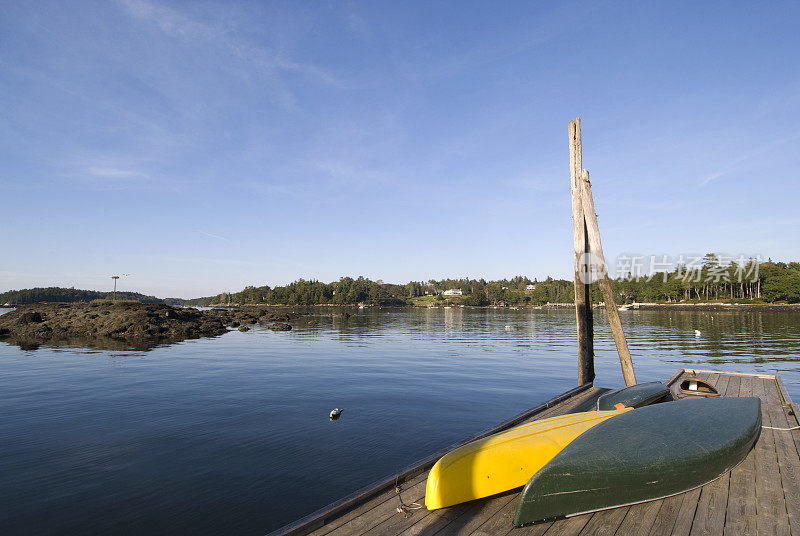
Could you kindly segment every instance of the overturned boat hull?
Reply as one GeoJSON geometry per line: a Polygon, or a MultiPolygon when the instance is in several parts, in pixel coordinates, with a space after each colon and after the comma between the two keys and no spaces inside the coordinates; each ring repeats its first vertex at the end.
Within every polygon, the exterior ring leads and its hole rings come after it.
{"type": "Polygon", "coordinates": [[[743,460],[758,438],[761,427],[760,398],[748,397],[695,399],[646,406],[605,421],[581,434],[533,476],[522,491],[514,519],[515,526],[548,519],[567,516],[659,499],[699,487],[721,476],[743,460]]]}
{"type": "Polygon", "coordinates": [[[559,416],[530,423],[466,444],[450,452],[438,460],[431,469],[428,476],[424,505],[430,510],[441,508],[500,493],[523,486],[532,476],[576,438],[588,430],[606,420],[628,412],[630,408],[612,411],[593,411],[559,416]]]}
{"type": "Polygon", "coordinates": [[[637,408],[661,401],[671,400],[670,390],[667,386],[660,382],[648,382],[618,389],[610,391],[602,395],[598,398],[597,405],[597,410],[609,410],[618,409],[618,404],[622,404],[623,407],[630,407],[637,408]]]}

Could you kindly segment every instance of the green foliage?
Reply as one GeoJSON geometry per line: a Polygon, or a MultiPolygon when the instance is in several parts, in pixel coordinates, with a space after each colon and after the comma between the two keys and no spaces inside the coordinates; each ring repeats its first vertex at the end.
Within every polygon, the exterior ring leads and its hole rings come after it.
{"type": "MultiPolygon", "coordinates": [[[[474,306],[495,305],[502,301],[509,305],[543,305],[549,303],[572,303],[574,297],[573,282],[548,278],[544,281],[531,280],[523,275],[491,282],[470,278],[416,281],[401,285],[380,283],[361,277],[355,278],[345,277],[330,283],[301,279],[284,286],[249,286],[238,292],[186,300],[178,298],[161,299],[132,292],[116,292],[117,300],[134,300],[138,302],[197,306],[258,304],[308,306],[328,304],[335,305],[352,305],[361,303],[369,305],[399,306],[411,304],[450,303],[474,306]],[[446,300],[442,293],[450,289],[460,289],[463,295],[446,300]]],[[[618,303],[643,302],[697,302],[715,300],[729,300],[741,303],[773,303],[777,302],[800,303],[800,263],[748,262],[743,267],[732,262],[723,266],[717,256],[709,252],[702,260],[702,264],[689,269],[681,264],[671,273],[658,273],[648,279],[629,280],[621,278],[611,282],[618,303]]],[[[79,302],[111,298],[113,293],[51,287],[11,291],[0,294],[0,303],[23,304],[42,301],[79,302]]],[[[593,302],[603,301],[595,283],[591,289],[593,302]]]]}
{"type": "Polygon", "coordinates": [[[483,279],[446,279],[423,282],[413,281],[403,285],[379,283],[362,277],[355,278],[345,277],[331,283],[300,279],[285,286],[271,287],[267,286],[259,287],[249,286],[239,292],[219,294],[211,299],[211,305],[233,305],[256,304],[283,305],[352,305],[361,303],[369,305],[400,306],[411,304],[428,304],[432,301],[478,306],[493,305],[503,301],[510,305],[564,303],[572,301],[572,282],[548,278],[546,282],[537,283],[522,275],[510,279],[488,282],[483,279]],[[455,296],[446,300],[443,291],[456,288],[463,292],[463,297],[455,296]],[[526,290],[527,286],[536,283],[536,289],[526,290]]]}
{"type": "MultiPolygon", "coordinates": [[[[111,299],[115,293],[57,287],[49,287],[7,291],[0,294],[0,305],[7,303],[18,305],[39,302],[87,302],[98,299],[111,299]]],[[[160,299],[153,296],[148,296],[138,293],[117,291],[116,296],[117,300],[132,300],[143,303],[162,303],[160,299]]]]}
{"type": "MultiPolygon", "coordinates": [[[[615,297],[620,303],[639,302],[681,302],[696,303],[717,300],[724,300],[739,303],[774,303],[779,302],[800,303],[800,263],[775,263],[771,261],[758,263],[752,259],[742,266],[732,262],[726,265],[720,264],[717,255],[710,253],[703,257],[702,266],[690,270],[685,266],[678,266],[673,272],[659,273],[649,279],[643,278],[637,280],[617,279],[612,284],[615,291],[615,297]]],[[[599,294],[593,291],[593,298],[599,298],[599,294]]]]}
{"type": "Polygon", "coordinates": [[[484,306],[489,305],[489,301],[485,294],[479,291],[473,294],[466,296],[463,300],[463,305],[470,306],[484,306]]]}

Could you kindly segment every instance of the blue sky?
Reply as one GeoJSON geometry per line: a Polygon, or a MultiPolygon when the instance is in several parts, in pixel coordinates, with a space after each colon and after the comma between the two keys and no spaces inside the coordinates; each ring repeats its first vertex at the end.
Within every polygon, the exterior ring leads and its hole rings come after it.
{"type": "Polygon", "coordinates": [[[53,285],[108,289],[113,273],[130,273],[120,287],[160,296],[200,296],[259,284],[283,284],[300,277],[330,281],[349,274],[395,282],[451,276],[498,278],[515,275],[571,277],[572,251],[567,122],[575,116],[583,119],[584,165],[591,173],[604,246],[611,266],[620,254],[758,254],[780,260],[800,260],[800,121],[799,3],[793,2],[506,2],[163,2],[120,0],[113,2],[4,2],[0,11],[0,290],[53,285]]]}

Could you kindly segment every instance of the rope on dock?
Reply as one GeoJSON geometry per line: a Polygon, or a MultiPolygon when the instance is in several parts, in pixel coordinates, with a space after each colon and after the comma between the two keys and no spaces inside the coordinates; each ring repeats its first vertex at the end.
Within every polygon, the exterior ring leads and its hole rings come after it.
{"type": "Polygon", "coordinates": [[[415,502],[410,503],[406,504],[403,500],[401,494],[401,488],[396,477],[395,486],[395,490],[398,496],[400,504],[396,511],[403,514],[404,519],[409,517],[411,515],[411,511],[421,509],[423,506],[415,502]]]}
{"type": "Polygon", "coordinates": [[[800,426],[797,426],[788,428],[784,428],[767,426],[762,426],[763,429],[769,429],[779,431],[791,431],[800,429],[800,426]]]}

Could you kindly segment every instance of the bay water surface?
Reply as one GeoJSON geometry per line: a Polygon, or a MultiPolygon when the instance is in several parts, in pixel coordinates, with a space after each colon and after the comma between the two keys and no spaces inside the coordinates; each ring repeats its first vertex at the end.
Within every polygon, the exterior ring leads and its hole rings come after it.
{"type": "MultiPolygon", "coordinates": [[[[299,319],[291,332],[273,332],[257,326],[245,334],[234,330],[218,338],[193,340],[143,351],[110,351],[68,347],[27,350],[0,342],[0,534],[136,533],[264,534],[344,496],[427,455],[577,386],[575,316],[572,310],[440,309],[364,309],[347,318],[332,316],[299,319]],[[344,409],[341,419],[331,423],[327,415],[335,406],[344,409]]],[[[739,311],[723,312],[632,311],[621,313],[639,381],[664,381],[680,367],[781,374],[793,398],[800,402],[800,313],[739,311]]],[[[595,313],[596,386],[613,388],[623,385],[619,364],[604,313],[595,313]]]]}

